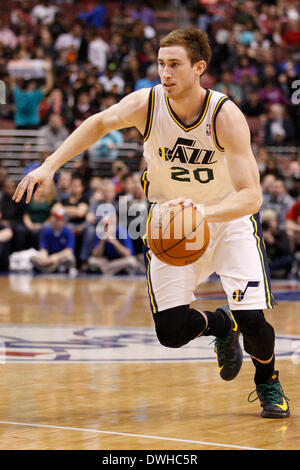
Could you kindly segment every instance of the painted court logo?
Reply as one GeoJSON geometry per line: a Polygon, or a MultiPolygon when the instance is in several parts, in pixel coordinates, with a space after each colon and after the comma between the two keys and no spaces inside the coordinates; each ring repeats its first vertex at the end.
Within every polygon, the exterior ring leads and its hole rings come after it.
{"type": "MultiPolygon", "coordinates": [[[[0,325],[0,341],[2,345],[2,364],[13,362],[34,363],[65,363],[151,363],[160,362],[164,363],[183,362],[215,362],[215,352],[210,337],[203,337],[198,341],[192,341],[181,348],[176,349],[166,348],[159,343],[153,328],[145,327],[112,327],[100,326],[84,327],[44,325],[0,325]]],[[[276,336],[275,352],[278,357],[293,360],[298,357],[300,336],[276,336]]],[[[244,358],[249,360],[249,356],[245,353],[244,358]]]]}
{"type": "Polygon", "coordinates": [[[232,296],[233,300],[237,302],[241,302],[244,299],[247,289],[252,287],[258,287],[259,285],[259,281],[248,281],[248,282],[245,289],[243,291],[239,289],[237,289],[233,292],[232,296]]]}

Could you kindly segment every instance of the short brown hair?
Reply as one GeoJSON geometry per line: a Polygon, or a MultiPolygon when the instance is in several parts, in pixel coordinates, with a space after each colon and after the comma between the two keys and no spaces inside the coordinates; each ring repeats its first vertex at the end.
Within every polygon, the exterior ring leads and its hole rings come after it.
{"type": "Polygon", "coordinates": [[[181,46],[185,48],[190,59],[192,65],[200,60],[204,60],[208,65],[212,53],[207,34],[203,31],[199,29],[193,28],[187,28],[185,29],[177,29],[170,32],[167,36],[163,37],[160,41],[160,47],[181,46]]]}

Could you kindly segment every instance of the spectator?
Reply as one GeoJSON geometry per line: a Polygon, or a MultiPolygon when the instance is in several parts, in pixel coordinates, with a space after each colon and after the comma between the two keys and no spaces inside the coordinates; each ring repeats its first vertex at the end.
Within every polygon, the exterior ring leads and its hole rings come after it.
{"type": "Polygon", "coordinates": [[[40,189],[36,192],[28,205],[26,206],[23,217],[23,222],[27,230],[28,242],[29,246],[38,249],[39,245],[39,241],[41,230],[45,224],[49,221],[51,210],[55,203],[55,188],[54,184],[48,188],[40,189]]]}
{"type": "Polygon", "coordinates": [[[109,204],[113,206],[116,212],[118,209],[118,202],[116,196],[117,195],[115,185],[111,179],[104,179],[102,182],[102,188],[101,186],[102,196],[101,203],[105,204],[109,204]]]}
{"type": "Polygon", "coordinates": [[[89,188],[91,177],[92,179],[93,170],[90,164],[88,152],[84,152],[82,156],[73,161],[73,169],[72,174],[73,178],[77,177],[80,178],[84,187],[84,191],[83,196],[87,198],[89,198],[90,194],[90,188],[89,188]]]}
{"type": "Polygon", "coordinates": [[[49,153],[53,153],[63,142],[67,138],[69,134],[68,130],[63,124],[62,117],[58,114],[52,114],[49,116],[49,120],[47,125],[41,128],[40,138],[44,145],[46,145],[49,153]]]}
{"type": "Polygon", "coordinates": [[[81,249],[79,257],[82,271],[86,270],[88,258],[90,257],[94,244],[96,233],[96,225],[101,222],[104,215],[108,213],[112,213],[115,214],[118,210],[115,187],[112,181],[108,179],[103,181],[101,185],[101,189],[96,190],[90,199],[88,211],[85,219],[86,225],[83,232],[81,249]],[[102,205],[102,209],[98,213],[98,208],[102,205]]]}
{"type": "Polygon", "coordinates": [[[82,28],[80,24],[74,24],[72,27],[71,31],[67,32],[61,33],[56,40],[54,46],[55,49],[59,51],[63,49],[68,50],[68,51],[73,50],[78,51],[80,47],[82,39],[82,28]]]}
{"type": "MultiPolygon", "coordinates": [[[[124,59],[122,69],[125,82],[130,88],[133,91],[135,87],[137,82],[141,77],[141,68],[140,63],[137,57],[136,52],[131,50],[126,58],[124,59]]],[[[149,81],[148,84],[149,86],[149,81]]]]}
{"type": "Polygon", "coordinates": [[[110,62],[107,67],[105,74],[104,74],[99,78],[99,82],[102,84],[105,91],[106,92],[110,93],[110,92],[118,95],[122,95],[124,90],[124,86],[125,84],[123,79],[118,72],[116,64],[114,62],[110,62]]]}
{"type": "Polygon", "coordinates": [[[34,6],[31,12],[31,16],[34,23],[46,25],[50,25],[54,22],[55,16],[58,10],[58,9],[55,5],[51,5],[49,0],[40,0],[40,2],[34,6]]]}
{"type": "Polygon", "coordinates": [[[7,169],[0,164],[0,197],[3,190],[5,182],[8,177],[8,174],[7,169]]]}
{"type": "Polygon", "coordinates": [[[56,56],[55,51],[53,47],[53,38],[51,33],[48,27],[46,26],[45,26],[40,28],[39,37],[39,47],[41,52],[40,52],[45,58],[49,58],[52,60],[54,60],[56,56]]]}
{"type": "Polygon", "coordinates": [[[69,197],[62,199],[61,203],[66,211],[68,217],[69,225],[75,233],[81,232],[82,225],[84,224],[85,219],[88,209],[88,201],[84,195],[84,186],[81,178],[73,175],[70,187],[69,197]]]}
{"type": "Polygon", "coordinates": [[[132,4],[130,7],[129,14],[130,16],[134,21],[139,20],[145,25],[153,25],[155,22],[155,15],[153,9],[149,7],[150,6],[144,4],[144,2],[137,1],[135,2],[131,2],[132,4]]]}
{"type": "Polygon", "coordinates": [[[133,174],[129,172],[122,176],[120,180],[121,187],[121,191],[118,193],[117,197],[119,205],[119,224],[128,230],[129,230],[129,226],[134,220],[136,216],[136,204],[133,208],[136,191],[136,183],[133,174]]]}
{"type": "Polygon", "coordinates": [[[95,192],[97,191],[101,193],[102,194],[103,179],[101,177],[97,176],[93,176],[90,181],[89,185],[90,197],[92,198],[95,192]]]}
{"type": "MultiPolygon", "coordinates": [[[[89,205],[88,212],[86,216],[86,222],[91,225],[95,226],[97,221],[100,221],[99,216],[97,216],[97,210],[100,204],[108,204],[110,200],[105,197],[106,196],[105,189],[103,192],[103,183],[102,183],[100,188],[95,189],[89,200],[89,205]]],[[[114,199],[110,202],[114,202],[114,199]]],[[[105,183],[104,181],[104,185],[105,187],[105,183]]]]}
{"type": "Polygon", "coordinates": [[[51,32],[52,36],[54,39],[55,40],[62,34],[66,32],[65,22],[64,19],[65,19],[63,13],[59,10],[58,10],[55,15],[54,22],[48,27],[50,32],[51,32]]]}
{"type": "Polygon", "coordinates": [[[70,172],[63,170],[58,173],[58,176],[56,186],[56,198],[58,202],[60,202],[64,199],[68,199],[70,196],[70,189],[72,180],[72,176],[70,172]]]}
{"type": "Polygon", "coordinates": [[[151,64],[148,68],[146,72],[146,76],[136,81],[135,87],[135,91],[136,91],[142,88],[151,88],[159,83],[159,79],[158,75],[157,66],[156,64],[151,64]]]}
{"type": "Polygon", "coordinates": [[[291,120],[285,117],[285,111],[283,106],[279,104],[273,104],[270,108],[269,116],[266,122],[265,127],[265,144],[270,146],[275,145],[288,145],[294,143],[294,128],[291,120]]]}
{"type": "Polygon", "coordinates": [[[296,200],[300,195],[300,162],[296,161],[291,161],[289,164],[287,171],[285,175],[285,184],[288,192],[291,196],[293,198],[296,200]]]}
{"type": "Polygon", "coordinates": [[[97,111],[91,104],[90,101],[89,94],[86,92],[82,91],[78,96],[77,102],[76,103],[73,109],[73,116],[75,127],[77,127],[85,120],[97,111]]]}
{"type": "Polygon", "coordinates": [[[21,1],[23,2],[19,2],[18,1],[19,5],[11,11],[10,22],[11,20],[12,25],[23,26],[27,26],[31,29],[34,25],[30,14],[31,8],[30,2],[26,1],[21,1]]]}
{"type": "Polygon", "coordinates": [[[102,219],[99,225],[99,229],[101,228],[102,235],[98,229],[99,240],[96,237],[92,255],[88,261],[88,270],[95,272],[99,271],[104,274],[113,275],[120,273],[132,274],[136,273],[139,267],[136,259],[132,241],[126,229],[118,225],[118,219],[116,216],[116,223],[114,224],[112,219],[108,218],[102,219]]]}
{"type": "Polygon", "coordinates": [[[300,249],[300,199],[298,199],[290,208],[286,215],[286,226],[288,235],[290,240],[290,244],[292,252],[299,251],[300,249]]]}
{"type": "Polygon", "coordinates": [[[268,174],[273,174],[276,179],[280,179],[282,180],[285,178],[278,167],[276,159],[277,158],[272,155],[268,154],[268,159],[267,159],[264,171],[262,173],[262,177],[263,177],[268,174]]]}
{"type": "Polygon", "coordinates": [[[268,80],[264,86],[260,89],[259,96],[261,100],[265,103],[266,107],[269,107],[274,104],[287,104],[287,100],[283,92],[279,86],[272,80],[268,80]]]}
{"type": "Polygon", "coordinates": [[[286,279],[291,271],[292,263],[292,259],[288,237],[286,231],[279,229],[277,217],[275,212],[271,210],[266,210],[262,212],[261,217],[263,236],[266,248],[271,277],[274,278],[286,279]]]}
{"type": "Polygon", "coordinates": [[[263,102],[261,101],[259,97],[259,93],[257,89],[254,88],[249,90],[247,97],[243,102],[241,105],[241,109],[244,114],[248,117],[257,117],[257,118],[263,115],[265,111],[265,107],[263,102]]]}
{"type": "Polygon", "coordinates": [[[126,196],[128,200],[133,200],[134,196],[134,192],[135,186],[133,175],[131,172],[127,172],[126,174],[122,175],[120,179],[121,189],[120,194],[119,192],[118,197],[122,196],[126,196]]]}
{"type": "Polygon", "coordinates": [[[289,20],[287,24],[284,32],[282,38],[285,43],[292,46],[296,46],[299,45],[300,41],[300,32],[299,19],[299,15],[297,11],[295,9],[295,16],[289,20]]]}
{"type": "Polygon", "coordinates": [[[63,123],[69,126],[72,119],[72,113],[66,100],[66,98],[61,90],[57,88],[54,88],[45,99],[41,104],[40,111],[41,119],[44,124],[48,122],[50,115],[53,114],[60,115],[63,123]]]}
{"type": "Polygon", "coordinates": [[[119,69],[119,66],[120,68],[122,62],[127,55],[128,53],[128,44],[124,41],[122,36],[119,32],[115,32],[114,34],[113,32],[110,41],[109,61],[115,63],[119,69]]]}
{"type": "Polygon", "coordinates": [[[66,212],[62,209],[57,209],[51,213],[50,220],[50,225],[42,229],[39,254],[31,259],[31,260],[36,271],[47,273],[58,272],[70,272],[70,270],[75,268],[76,262],[74,254],[75,244],[75,238],[73,233],[66,225],[66,212]]]}
{"type": "Polygon", "coordinates": [[[238,84],[242,84],[251,83],[251,77],[255,76],[257,73],[257,69],[255,65],[251,63],[249,57],[245,55],[240,57],[238,66],[234,68],[233,73],[233,79],[234,83],[238,84]]]}
{"type": "Polygon", "coordinates": [[[240,84],[234,82],[233,77],[233,72],[230,70],[224,70],[221,75],[221,81],[220,81],[213,87],[217,91],[224,92],[225,89],[234,102],[239,106],[242,102],[244,97],[243,96],[243,92],[241,87],[240,84]]]}
{"type": "Polygon", "coordinates": [[[269,156],[268,152],[266,151],[265,147],[262,146],[257,149],[255,156],[259,171],[260,174],[262,178],[262,176],[268,174],[266,173],[267,169],[267,164],[269,156]]]}
{"type": "MultiPolygon", "coordinates": [[[[45,150],[46,151],[40,151],[38,160],[35,160],[27,164],[24,169],[23,174],[25,175],[39,166],[43,163],[49,154],[49,152],[45,150]]],[[[42,143],[41,144],[42,146],[42,143]]]]}
{"type": "Polygon", "coordinates": [[[96,67],[99,72],[104,72],[106,68],[107,61],[107,57],[110,49],[108,45],[101,37],[96,29],[92,32],[92,39],[88,46],[88,61],[96,67]]]}
{"type": "Polygon", "coordinates": [[[99,159],[104,158],[116,159],[118,156],[118,145],[123,144],[124,140],[123,134],[120,131],[116,130],[110,132],[100,139],[94,144],[91,146],[89,151],[94,162],[99,162],[99,159]]]}
{"type": "Polygon", "coordinates": [[[11,228],[2,223],[2,215],[0,211],[0,272],[4,272],[8,271],[9,265],[9,264],[10,242],[13,236],[13,232],[12,232],[11,228]]]}
{"type": "Polygon", "coordinates": [[[17,204],[11,199],[14,193],[16,188],[16,184],[13,180],[7,179],[4,184],[3,192],[2,197],[0,201],[0,210],[2,217],[1,224],[5,227],[10,228],[13,232],[13,236],[12,243],[11,247],[12,251],[20,251],[25,249],[26,238],[26,234],[27,230],[23,223],[23,217],[25,209],[25,204],[23,201],[19,204],[17,204]]]}
{"type": "Polygon", "coordinates": [[[113,184],[114,182],[116,194],[118,194],[122,191],[121,180],[122,176],[128,173],[129,173],[129,169],[127,165],[121,160],[118,159],[113,161],[112,166],[112,174],[113,172],[112,180],[113,184]]]}
{"type": "Polygon", "coordinates": [[[3,46],[8,47],[12,49],[15,49],[17,45],[17,38],[15,34],[5,19],[1,18],[0,21],[0,42],[3,46]]]}
{"type": "Polygon", "coordinates": [[[263,199],[263,204],[264,204],[268,203],[271,197],[271,194],[272,188],[276,179],[274,174],[270,173],[265,173],[261,178],[261,188],[263,199]]]}
{"type": "Polygon", "coordinates": [[[93,9],[90,11],[79,13],[78,18],[84,21],[87,25],[92,26],[99,28],[102,28],[104,25],[106,14],[106,8],[102,1],[98,1],[98,6],[97,6],[93,9]]]}
{"type": "Polygon", "coordinates": [[[140,222],[137,225],[136,220],[132,227],[132,229],[129,229],[129,234],[132,239],[136,256],[140,267],[140,271],[143,272],[144,270],[144,252],[143,241],[142,237],[146,231],[147,222],[147,218],[150,205],[143,190],[141,183],[141,178],[139,173],[133,173],[133,201],[131,207],[134,210],[132,214],[133,217],[137,217],[140,222]],[[132,233],[134,229],[135,233],[132,233]],[[137,238],[137,233],[139,235],[137,238]]]}
{"type": "Polygon", "coordinates": [[[16,85],[14,79],[11,79],[12,88],[15,107],[14,119],[16,128],[21,129],[30,129],[39,128],[40,124],[39,106],[42,99],[51,89],[53,85],[53,78],[51,64],[47,61],[45,66],[46,70],[46,84],[41,88],[37,88],[35,82],[31,80],[27,81],[24,80],[22,88],[16,85]]]}
{"type": "Polygon", "coordinates": [[[270,192],[270,196],[267,200],[263,200],[261,210],[269,209],[273,210],[276,214],[278,222],[278,226],[279,230],[285,230],[285,221],[286,215],[289,210],[294,203],[293,199],[287,192],[283,181],[279,179],[275,179],[271,187],[270,192]]]}
{"type": "Polygon", "coordinates": [[[290,209],[286,215],[286,223],[287,233],[289,238],[291,251],[294,257],[293,262],[292,269],[291,273],[295,278],[300,279],[300,198],[295,203],[290,209]]]}

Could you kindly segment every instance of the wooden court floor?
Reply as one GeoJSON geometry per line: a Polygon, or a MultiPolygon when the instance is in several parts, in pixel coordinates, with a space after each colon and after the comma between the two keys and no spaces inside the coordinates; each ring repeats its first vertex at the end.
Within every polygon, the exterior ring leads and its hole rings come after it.
{"type": "MultiPolygon", "coordinates": [[[[183,348],[172,350],[164,348],[157,342],[148,303],[146,281],[142,278],[121,278],[107,279],[95,278],[33,277],[26,275],[13,275],[0,278],[1,299],[0,310],[0,391],[0,448],[13,450],[28,449],[98,450],[103,449],[151,450],[162,449],[176,450],[273,449],[279,450],[300,449],[300,284],[282,282],[273,286],[278,305],[275,310],[265,314],[276,330],[277,367],[286,396],[290,399],[291,415],[290,419],[274,420],[260,418],[259,402],[248,403],[248,394],[254,389],[252,364],[246,356],[240,374],[233,382],[224,382],[219,377],[210,337],[198,339],[183,348]]],[[[218,281],[203,284],[196,295],[203,308],[212,309],[227,302],[218,281]]]]}

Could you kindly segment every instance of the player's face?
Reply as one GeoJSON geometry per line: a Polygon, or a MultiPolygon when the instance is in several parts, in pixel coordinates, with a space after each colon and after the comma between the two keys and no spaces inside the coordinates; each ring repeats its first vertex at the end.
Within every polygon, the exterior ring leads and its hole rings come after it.
{"type": "Polygon", "coordinates": [[[186,49],[182,46],[172,46],[168,47],[163,47],[159,49],[158,58],[158,70],[164,90],[168,97],[174,99],[182,97],[192,91],[195,86],[199,86],[199,79],[205,68],[206,64],[204,61],[200,61],[192,65],[189,57],[188,57],[186,49]]]}

